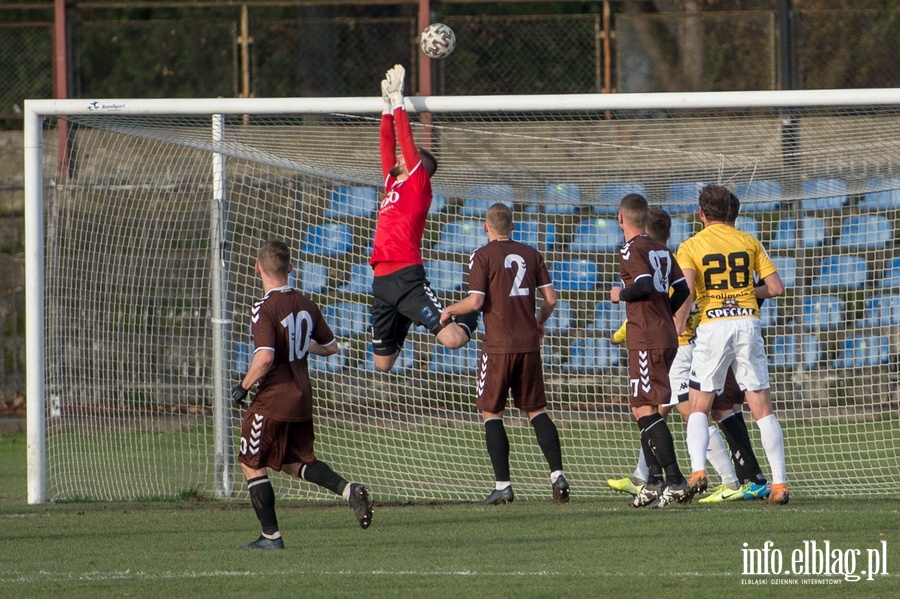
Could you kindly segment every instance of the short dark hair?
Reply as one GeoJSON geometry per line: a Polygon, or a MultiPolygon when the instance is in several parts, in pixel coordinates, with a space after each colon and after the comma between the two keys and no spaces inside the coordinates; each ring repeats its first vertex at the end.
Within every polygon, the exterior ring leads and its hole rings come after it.
{"type": "Polygon", "coordinates": [[[419,149],[420,158],[421,158],[423,166],[430,178],[436,173],[438,166],[437,160],[434,154],[428,150],[424,149],[419,149]]]}
{"type": "Polygon", "coordinates": [[[287,276],[289,272],[290,262],[290,251],[286,243],[280,240],[272,239],[265,243],[259,251],[258,260],[261,269],[269,276],[287,276]]]}
{"type": "Polygon", "coordinates": [[[728,219],[733,207],[730,190],[723,186],[714,184],[710,184],[702,188],[699,195],[699,204],[705,215],[708,220],[725,222],[729,222],[728,219]]]}
{"type": "Polygon", "coordinates": [[[734,223],[739,215],[740,211],[740,207],[741,203],[739,199],[734,193],[730,193],[730,209],[725,222],[734,223]]]}
{"type": "Polygon", "coordinates": [[[649,207],[648,202],[644,196],[634,193],[624,195],[620,203],[620,211],[623,215],[623,217],[630,225],[642,228],[646,226],[649,207]]]}
{"type": "Polygon", "coordinates": [[[668,212],[656,206],[649,208],[646,229],[648,235],[661,243],[666,244],[671,236],[671,218],[668,212]]]}

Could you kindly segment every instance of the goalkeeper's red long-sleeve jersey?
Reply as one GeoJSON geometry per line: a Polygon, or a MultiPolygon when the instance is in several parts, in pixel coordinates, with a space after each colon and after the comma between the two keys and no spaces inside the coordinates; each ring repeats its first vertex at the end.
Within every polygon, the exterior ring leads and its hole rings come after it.
{"type": "Polygon", "coordinates": [[[432,199],[432,190],[429,176],[425,170],[413,138],[408,115],[403,107],[397,107],[392,114],[383,115],[380,128],[380,150],[383,174],[385,178],[385,194],[379,207],[372,254],[370,261],[376,276],[386,275],[405,267],[422,263],[421,246],[427,215],[432,199]],[[389,174],[396,162],[395,150],[398,142],[410,176],[401,182],[389,174]]]}

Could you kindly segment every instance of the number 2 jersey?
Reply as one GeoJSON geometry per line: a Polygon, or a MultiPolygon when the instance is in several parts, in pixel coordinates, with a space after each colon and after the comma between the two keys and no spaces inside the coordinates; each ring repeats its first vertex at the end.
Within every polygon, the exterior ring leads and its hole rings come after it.
{"type": "Polygon", "coordinates": [[[708,322],[736,318],[759,318],[759,310],[754,288],[754,272],[760,280],[776,272],[776,268],[758,239],[727,224],[712,224],[679,245],[676,257],[681,268],[695,271],[695,290],[701,325],[708,322]]]}
{"type": "Polygon", "coordinates": [[[257,412],[277,420],[299,422],[310,420],[312,416],[312,389],[308,368],[308,351],[310,338],[324,346],[335,342],[335,337],[316,304],[296,289],[286,286],[270,290],[265,297],[253,305],[251,311],[252,334],[256,351],[274,350],[274,360],[269,370],[258,382],[257,393],[252,408],[257,412]]]}
{"type": "Polygon", "coordinates": [[[540,351],[540,335],[535,315],[536,307],[535,290],[552,285],[549,273],[541,254],[533,247],[506,238],[496,239],[474,251],[471,256],[469,278],[469,292],[484,295],[483,313],[485,332],[481,350],[486,353],[527,353],[540,351]]]}

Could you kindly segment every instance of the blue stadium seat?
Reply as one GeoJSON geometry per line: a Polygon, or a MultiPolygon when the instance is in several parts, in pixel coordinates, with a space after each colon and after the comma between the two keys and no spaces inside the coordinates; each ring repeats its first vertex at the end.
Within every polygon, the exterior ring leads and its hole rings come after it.
{"type": "Polygon", "coordinates": [[[900,294],[892,293],[874,295],[866,299],[864,306],[864,316],[863,325],[867,327],[879,327],[896,326],[900,325],[900,294]]]}
{"type": "Polygon", "coordinates": [[[555,233],[556,229],[553,223],[543,223],[538,221],[526,220],[519,220],[514,223],[514,228],[511,235],[511,239],[524,243],[537,249],[542,252],[554,251],[556,243],[556,237],[555,233]]]}
{"type": "Polygon", "coordinates": [[[621,302],[617,304],[607,301],[603,301],[595,303],[594,315],[594,319],[588,328],[604,332],[610,335],[621,327],[622,323],[626,320],[626,315],[625,302],[621,302]]]}
{"type": "Polygon", "coordinates": [[[618,347],[613,345],[608,338],[596,337],[576,339],[571,346],[569,354],[569,360],[562,365],[563,371],[575,374],[595,374],[603,371],[607,371],[619,365],[620,357],[620,351],[618,347]]]}
{"type": "MultiPolygon", "coordinates": [[[[573,311],[569,302],[564,300],[561,300],[557,302],[554,312],[545,324],[545,333],[554,335],[567,333],[572,323],[573,317],[573,311]]],[[[479,322],[484,321],[481,318],[479,322]]]]}
{"type": "Polygon", "coordinates": [[[593,210],[595,214],[610,215],[617,215],[620,203],[623,197],[631,193],[636,193],[646,197],[648,196],[646,187],[643,183],[637,182],[611,182],[601,184],[598,196],[598,203],[594,205],[593,210]]]}
{"type": "Polygon", "coordinates": [[[559,291],[586,291],[595,289],[599,281],[599,267],[595,262],[583,259],[559,260],[551,263],[550,274],[555,289],[559,291]]]}
{"type": "Polygon", "coordinates": [[[848,190],[846,182],[842,179],[828,178],[814,178],[803,181],[801,188],[802,199],[800,205],[801,209],[807,211],[820,211],[839,210],[848,203],[848,190]]]}
{"type": "Polygon", "coordinates": [[[797,262],[796,258],[787,256],[772,256],[771,259],[778,270],[778,273],[786,287],[790,288],[795,286],[797,282],[797,262]]]}
{"type": "Polygon", "coordinates": [[[464,266],[461,262],[457,262],[444,260],[433,260],[424,262],[424,266],[427,278],[433,291],[440,293],[449,293],[458,291],[462,289],[465,283],[464,270],[464,266]]]}
{"type": "Polygon", "coordinates": [[[825,244],[825,223],[823,218],[818,217],[804,216],[798,221],[793,218],[785,218],[779,221],[771,245],[771,249],[815,248],[825,244]],[[798,246],[798,230],[800,234],[798,246]]]}
{"type": "Polygon", "coordinates": [[[890,347],[890,340],[888,336],[867,335],[857,334],[843,340],[837,354],[837,359],[831,364],[836,368],[857,368],[874,367],[889,363],[891,354],[890,347]]]}
{"type": "Polygon", "coordinates": [[[460,349],[450,350],[442,345],[438,344],[432,352],[429,363],[429,371],[432,372],[450,374],[461,374],[466,375],[475,374],[478,366],[480,354],[480,345],[472,342],[460,349]]]}
{"type": "MultiPolygon", "coordinates": [[[[414,366],[413,352],[408,348],[403,348],[393,366],[390,372],[395,374],[406,373],[412,370],[414,366]]],[[[358,370],[364,372],[373,372],[382,373],[375,368],[373,355],[374,356],[372,345],[369,344],[365,355],[365,359],[360,361],[357,367],[358,370]]]]}
{"type": "Polygon", "coordinates": [[[299,265],[299,269],[293,269],[288,276],[288,285],[300,289],[303,293],[308,294],[321,293],[327,288],[329,277],[328,269],[325,265],[313,262],[301,261],[299,265]],[[298,288],[297,279],[298,270],[299,270],[300,284],[298,288]]]}
{"type": "Polygon", "coordinates": [[[822,259],[819,269],[819,274],[813,278],[812,287],[816,291],[829,290],[840,290],[845,291],[864,287],[868,277],[868,266],[866,261],[863,257],[855,255],[831,255],[822,259]]]}
{"type": "Polygon", "coordinates": [[[576,213],[580,210],[581,194],[581,189],[576,183],[551,183],[544,186],[543,191],[543,202],[539,204],[532,204],[527,207],[526,212],[531,213],[543,212],[547,214],[560,215],[572,214],[576,213]]]}
{"type": "Polygon", "coordinates": [[[765,301],[760,309],[760,318],[763,329],[774,326],[778,323],[779,311],[777,299],[771,298],[765,301]]]}
{"type": "Polygon", "coordinates": [[[767,338],[767,355],[769,364],[774,368],[781,370],[796,370],[800,365],[805,369],[817,368],[821,355],[820,343],[817,337],[811,334],[777,335],[767,338]]]}
{"type": "Polygon", "coordinates": [[[571,252],[590,252],[597,253],[617,251],[624,243],[623,233],[615,219],[594,218],[577,223],[570,248],[571,252]]]}
{"type": "Polygon", "coordinates": [[[866,211],[887,210],[891,211],[900,210],[900,178],[877,178],[869,180],[866,184],[866,192],[857,207],[862,211],[866,211]]]}
{"type": "Polygon", "coordinates": [[[845,315],[844,303],[838,296],[830,295],[809,295],[802,298],[802,320],[804,329],[809,331],[816,330],[837,328],[843,324],[845,315]]]}
{"type": "Polygon", "coordinates": [[[668,190],[666,204],[663,208],[667,210],[671,215],[680,214],[690,214],[698,211],[699,192],[707,184],[703,182],[677,182],[671,184],[668,190]]]}
{"type": "Polygon", "coordinates": [[[464,203],[460,211],[461,216],[470,216],[481,217],[485,216],[487,210],[492,204],[500,202],[505,204],[512,209],[514,206],[514,196],[512,187],[509,185],[474,185],[467,190],[464,200],[464,203]]]}
{"type": "Polygon", "coordinates": [[[233,358],[233,372],[241,377],[242,377],[248,372],[254,350],[253,343],[247,343],[241,342],[234,345],[233,358]]]}
{"type": "Polygon", "coordinates": [[[777,180],[754,180],[752,181],[742,181],[735,184],[732,190],[739,199],[741,203],[740,209],[742,213],[765,212],[777,210],[783,197],[782,187],[777,180]]]}
{"type": "Polygon", "coordinates": [[[378,197],[376,189],[370,186],[361,186],[339,185],[331,192],[325,214],[326,218],[336,218],[334,219],[372,216],[378,207],[378,197]]]}
{"type": "Polygon", "coordinates": [[[883,288],[900,288],[900,255],[889,260],[886,266],[884,274],[879,281],[879,286],[883,288]]]}
{"type": "Polygon", "coordinates": [[[735,228],[751,235],[758,239],[760,238],[760,229],[758,221],[754,218],[749,216],[738,216],[735,223],[735,228]]]}
{"type": "Polygon", "coordinates": [[[323,224],[310,226],[303,237],[301,243],[301,253],[325,256],[338,256],[348,252],[352,249],[353,241],[352,227],[344,223],[327,223],[323,224]]]}
{"type": "Polygon", "coordinates": [[[849,249],[882,249],[888,247],[893,240],[894,233],[892,222],[883,216],[874,214],[848,216],[843,222],[840,235],[836,246],[849,249]]]}
{"type": "Polygon", "coordinates": [[[446,211],[447,202],[445,194],[436,193],[436,191],[433,195],[432,202],[428,212],[428,216],[435,216],[446,211]]]}
{"type": "Polygon", "coordinates": [[[310,353],[308,362],[310,371],[314,373],[332,373],[341,371],[347,366],[348,360],[347,356],[344,352],[340,352],[327,356],[321,356],[310,353]]]}
{"type": "Polygon", "coordinates": [[[487,237],[483,227],[483,222],[472,220],[459,220],[442,225],[438,241],[432,249],[437,252],[458,253],[469,254],[476,249],[487,243],[487,237]]]}
{"type": "Polygon", "coordinates": [[[350,276],[347,282],[340,286],[337,290],[341,293],[348,294],[352,293],[357,294],[371,294],[371,288],[373,275],[371,266],[367,263],[359,263],[352,266],[350,272],[350,276]]]}
{"type": "Polygon", "coordinates": [[[677,217],[671,217],[671,232],[668,244],[669,248],[676,249],[683,242],[692,236],[694,232],[693,224],[688,220],[684,218],[675,216],[677,217]]]}
{"type": "Polygon", "coordinates": [[[322,307],[323,316],[336,336],[345,337],[365,334],[368,330],[370,319],[368,306],[358,302],[348,301],[342,301],[322,307]]]}

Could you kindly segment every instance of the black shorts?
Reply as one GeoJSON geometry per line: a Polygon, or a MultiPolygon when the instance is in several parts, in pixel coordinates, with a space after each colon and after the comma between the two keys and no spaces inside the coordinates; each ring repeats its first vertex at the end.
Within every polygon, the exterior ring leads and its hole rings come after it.
{"type": "Polygon", "coordinates": [[[435,335],[443,328],[440,322],[443,306],[432,290],[426,277],[424,267],[420,265],[406,267],[388,275],[373,277],[373,301],[371,313],[371,326],[374,354],[383,356],[392,355],[400,350],[412,323],[423,326],[435,335]]]}

